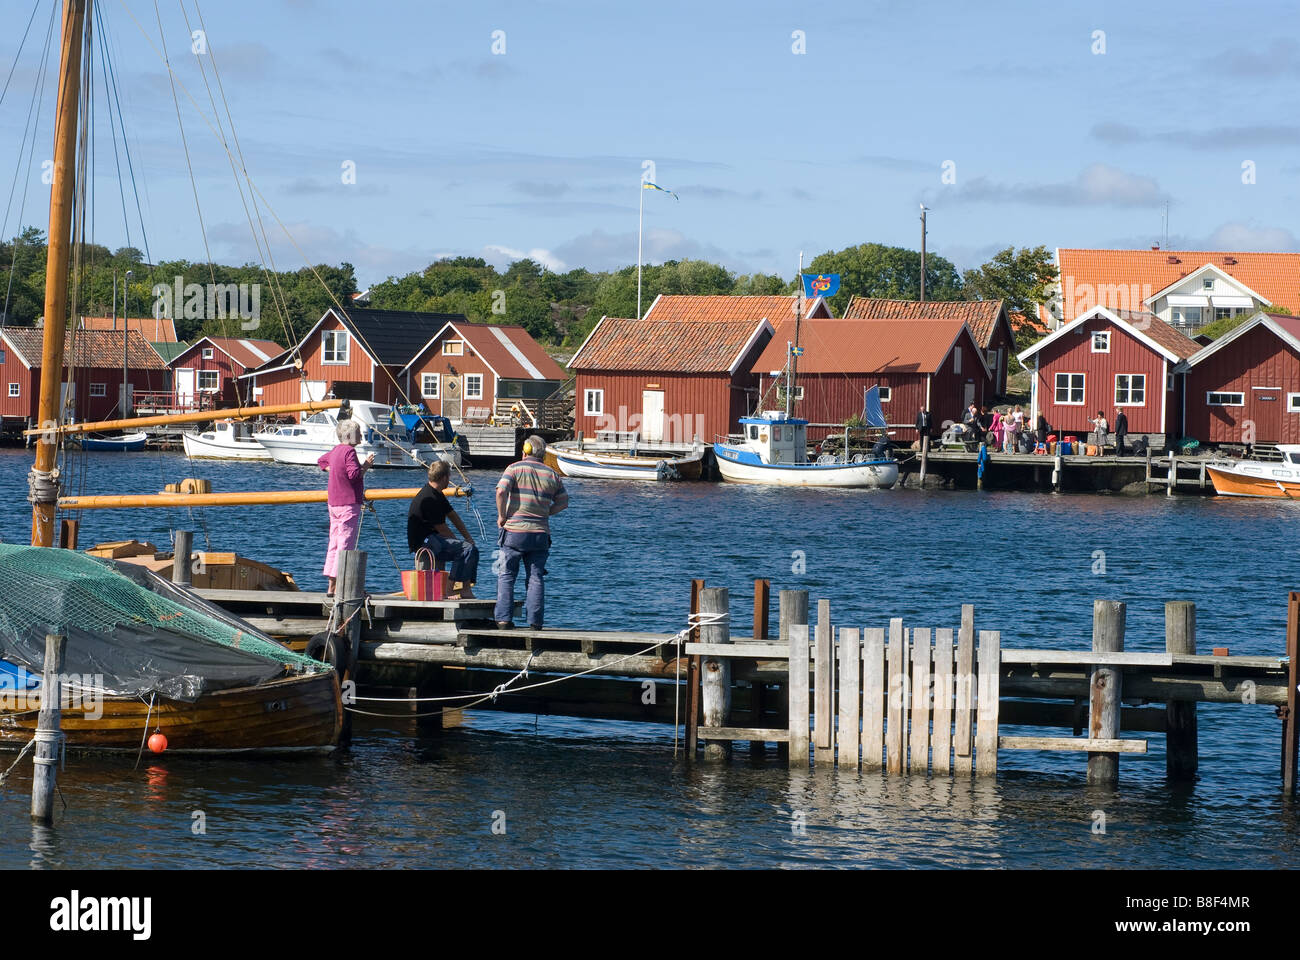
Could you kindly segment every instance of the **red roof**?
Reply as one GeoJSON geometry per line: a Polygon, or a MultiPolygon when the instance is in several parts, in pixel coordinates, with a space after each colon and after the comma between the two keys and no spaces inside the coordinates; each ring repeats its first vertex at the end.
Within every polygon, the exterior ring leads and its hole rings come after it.
{"type": "Polygon", "coordinates": [[[168,365],[175,366],[202,344],[209,344],[224,352],[246,370],[261,366],[284,352],[285,348],[272,341],[242,338],[205,336],[182,353],[177,355],[168,365]]]}
{"type": "MultiPolygon", "coordinates": [[[[724,322],[754,322],[765,319],[774,324],[786,319],[794,319],[797,301],[797,296],[769,295],[659,295],[642,319],[660,321],[724,322]]],[[[811,308],[815,301],[805,301],[806,308],[811,308]]]]}
{"type": "Polygon", "coordinates": [[[446,338],[445,331],[454,331],[503,379],[565,381],[569,376],[531,336],[522,326],[514,325],[469,322],[456,320],[450,323],[436,334],[411,360],[406,366],[413,366],[435,344],[446,338]]]}
{"type": "Polygon", "coordinates": [[[1075,307],[1099,305],[1114,309],[1141,309],[1143,300],[1209,264],[1216,267],[1272,303],[1300,313],[1300,253],[1271,253],[1161,250],[1112,250],[1063,248],[1058,250],[1061,290],[1067,294],[1072,290],[1075,295],[1063,297],[1063,322],[1068,323],[1076,317],[1075,307]],[[1110,290],[1121,288],[1129,302],[1112,304],[1110,290]],[[1086,298],[1082,285],[1091,287],[1091,301],[1086,298]]]}
{"type": "Polygon", "coordinates": [[[991,345],[1003,307],[1003,300],[967,301],[914,301],[859,297],[854,296],[845,311],[843,319],[954,320],[965,321],[979,347],[987,349],[991,345]]]}
{"type": "MultiPolygon", "coordinates": [[[[141,334],[148,342],[179,342],[172,318],[137,317],[126,320],[127,328],[141,334]]],[[[123,323],[121,318],[115,319],[111,317],[81,317],[81,329],[111,331],[115,329],[120,331],[123,323]]]]}
{"type": "Polygon", "coordinates": [[[574,370],[637,370],[658,372],[705,373],[732,372],[747,347],[769,328],[763,319],[725,322],[708,321],[683,323],[679,320],[640,320],[604,317],[569,364],[574,370]]]}
{"type": "MultiPolygon", "coordinates": [[[[80,368],[103,369],[115,368],[120,370],[123,362],[123,330],[113,331],[87,330],[68,331],[65,340],[64,365],[80,368]]],[[[43,328],[9,326],[3,330],[3,337],[19,355],[30,370],[42,367],[43,328]]],[[[127,333],[126,363],[131,370],[164,370],[165,366],[160,357],[136,331],[132,330],[127,333]]]]}
{"type": "MultiPolygon", "coordinates": [[[[931,374],[940,369],[965,325],[962,320],[927,320],[922,336],[915,320],[828,320],[805,321],[800,327],[800,344],[805,351],[798,359],[798,372],[811,374],[828,373],[908,373],[931,374]]],[[[785,368],[788,343],[794,341],[794,322],[779,325],[774,336],[754,366],[755,371],[766,374],[785,368]]]]}

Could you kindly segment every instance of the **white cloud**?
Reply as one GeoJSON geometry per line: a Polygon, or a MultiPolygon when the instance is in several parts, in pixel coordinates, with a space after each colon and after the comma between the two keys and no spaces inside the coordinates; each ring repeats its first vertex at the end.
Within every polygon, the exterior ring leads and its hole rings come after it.
{"type": "Polygon", "coordinates": [[[1288,252],[1298,249],[1295,235],[1285,228],[1272,226],[1260,226],[1239,222],[1230,222],[1222,225],[1211,234],[1207,242],[1207,249],[1235,251],[1280,252],[1288,252]]]}
{"type": "Polygon", "coordinates": [[[555,256],[552,252],[543,248],[533,248],[527,251],[523,251],[501,245],[489,244],[483,248],[483,258],[499,268],[507,265],[511,262],[527,258],[556,273],[566,272],[568,268],[564,261],[555,256]],[[503,263],[500,258],[505,258],[503,263]]]}

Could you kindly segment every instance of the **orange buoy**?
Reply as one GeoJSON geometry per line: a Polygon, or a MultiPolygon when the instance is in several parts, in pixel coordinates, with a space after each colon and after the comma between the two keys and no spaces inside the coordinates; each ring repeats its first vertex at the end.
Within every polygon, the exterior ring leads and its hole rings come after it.
{"type": "Polygon", "coordinates": [[[156,754],[160,754],[165,751],[168,745],[167,738],[160,732],[156,732],[148,738],[148,746],[151,751],[156,754]]]}

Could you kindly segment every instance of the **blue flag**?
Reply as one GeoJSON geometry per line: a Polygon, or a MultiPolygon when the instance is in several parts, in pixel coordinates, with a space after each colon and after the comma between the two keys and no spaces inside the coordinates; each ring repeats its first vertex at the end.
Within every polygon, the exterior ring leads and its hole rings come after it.
{"type": "Polygon", "coordinates": [[[810,298],[823,297],[828,298],[833,297],[840,289],[840,274],[819,274],[817,275],[802,275],[803,284],[805,297],[810,298]]]}

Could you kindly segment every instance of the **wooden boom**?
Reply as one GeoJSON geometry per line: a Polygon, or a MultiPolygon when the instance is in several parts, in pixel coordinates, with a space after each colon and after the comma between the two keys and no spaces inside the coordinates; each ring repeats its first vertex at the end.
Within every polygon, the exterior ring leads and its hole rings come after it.
{"type": "MultiPolygon", "coordinates": [[[[194,494],[168,493],[148,495],[94,495],[61,497],[58,501],[59,508],[73,510],[160,507],[234,506],[313,503],[327,503],[327,490],[308,490],[304,491],[277,491],[194,494]]],[[[365,490],[364,495],[367,501],[415,498],[422,488],[377,488],[365,490]]],[[[472,491],[466,488],[457,486],[443,489],[444,496],[469,497],[472,491]]]]}
{"type": "Polygon", "coordinates": [[[63,435],[103,431],[122,430],[179,423],[188,423],[227,419],[247,419],[260,416],[286,414],[300,411],[309,412],[338,408],[343,404],[343,400],[324,400],[291,404],[217,409],[192,413],[143,417],[95,422],[63,424],[51,429],[31,428],[24,431],[24,435],[63,435]]]}

